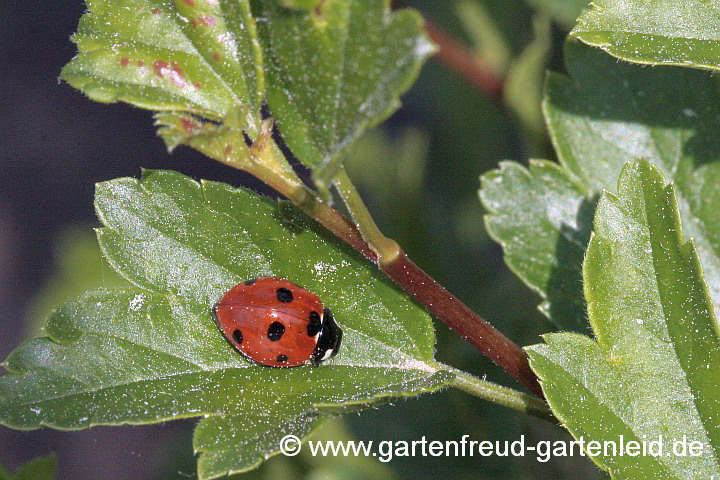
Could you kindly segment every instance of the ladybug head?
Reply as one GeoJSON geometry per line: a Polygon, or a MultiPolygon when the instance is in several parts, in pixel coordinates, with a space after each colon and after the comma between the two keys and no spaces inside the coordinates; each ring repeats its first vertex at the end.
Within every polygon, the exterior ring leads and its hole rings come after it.
{"type": "Polygon", "coordinates": [[[322,328],[315,348],[310,359],[314,366],[318,366],[324,361],[336,355],[340,347],[342,336],[342,329],[336,323],[329,308],[324,309],[322,328]]]}

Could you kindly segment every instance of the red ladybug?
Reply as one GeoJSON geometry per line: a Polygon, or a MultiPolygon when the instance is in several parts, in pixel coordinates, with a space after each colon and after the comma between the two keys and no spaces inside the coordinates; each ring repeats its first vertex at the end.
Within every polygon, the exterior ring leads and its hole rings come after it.
{"type": "Polygon", "coordinates": [[[274,277],[262,277],[238,284],[226,293],[213,307],[213,313],[218,325],[229,342],[244,355],[261,364],[278,367],[290,367],[302,365],[309,362],[316,366],[335,355],[339,349],[343,331],[335,322],[331,312],[315,294],[285,279],[274,277]]]}

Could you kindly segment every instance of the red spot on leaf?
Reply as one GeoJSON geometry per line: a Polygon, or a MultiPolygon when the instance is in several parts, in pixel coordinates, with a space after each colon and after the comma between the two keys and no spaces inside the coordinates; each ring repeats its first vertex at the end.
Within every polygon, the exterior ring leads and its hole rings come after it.
{"type": "Polygon", "coordinates": [[[198,88],[198,90],[202,88],[202,84],[199,82],[195,81],[194,83],[193,81],[193,85],[197,90],[198,88]]]}
{"type": "Polygon", "coordinates": [[[195,7],[196,3],[195,0],[183,0],[183,3],[190,7],[195,7]]]}
{"type": "Polygon", "coordinates": [[[191,24],[193,27],[204,26],[210,27],[215,26],[217,22],[215,17],[211,16],[200,16],[192,19],[191,24]]]}
{"type": "Polygon", "coordinates": [[[184,70],[178,66],[177,62],[171,62],[171,79],[175,85],[181,88],[186,86],[185,75],[184,70]]]}
{"type": "Polygon", "coordinates": [[[185,75],[184,70],[178,66],[177,62],[173,62],[169,65],[165,62],[161,60],[156,60],[153,65],[154,70],[156,74],[161,77],[169,76],[171,81],[178,87],[182,88],[186,86],[185,75]]]}
{"type": "Polygon", "coordinates": [[[161,13],[161,9],[159,8],[153,8],[150,10],[151,14],[155,15],[161,13]]]}
{"type": "Polygon", "coordinates": [[[137,59],[136,64],[138,67],[142,67],[145,66],[145,62],[142,60],[138,60],[137,59]]]}
{"type": "Polygon", "coordinates": [[[163,77],[169,73],[168,64],[165,62],[161,60],[156,60],[153,65],[154,70],[157,76],[163,77]]]}
{"type": "Polygon", "coordinates": [[[183,128],[187,133],[192,133],[196,125],[192,120],[185,118],[181,119],[181,120],[183,128]]]}
{"type": "Polygon", "coordinates": [[[214,52],[213,51],[212,56],[213,61],[218,62],[222,61],[221,60],[221,56],[218,52],[214,52]]]}
{"type": "Polygon", "coordinates": [[[126,67],[129,65],[130,61],[130,59],[126,57],[122,57],[120,61],[120,65],[124,67],[126,67]]]}

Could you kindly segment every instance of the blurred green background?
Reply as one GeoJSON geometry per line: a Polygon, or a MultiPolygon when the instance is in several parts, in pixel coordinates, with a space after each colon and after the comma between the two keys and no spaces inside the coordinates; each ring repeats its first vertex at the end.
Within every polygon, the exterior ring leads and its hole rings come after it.
{"type": "MultiPolygon", "coordinates": [[[[536,307],[540,299],[512,275],[503,263],[501,249],[488,238],[483,226],[483,210],[477,196],[478,176],[506,158],[526,164],[529,157],[553,158],[539,109],[545,68],[562,72],[561,43],[586,2],[577,0],[407,1],[432,22],[470,48],[477,59],[506,80],[504,97],[497,98],[475,88],[436,59],[429,60],[415,86],[403,98],[403,106],[388,122],[366,135],[353,151],[346,165],[382,230],[405,248],[412,260],[521,346],[539,342],[539,335],[553,329],[536,307]]],[[[93,183],[121,176],[137,176],[142,168],[171,168],[193,176],[263,189],[252,177],[213,162],[184,147],[169,156],[153,128],[150,113],[124,105],[97,105],[56,79],[61,67],[72,57],[75,48],[69,39],[85,6],[79,1],[65,2],[5,0],[0,6],[0,42],[11,53],[0,60],[3,91],[0,101],[0,159],[5,185],[0,194],[0,357],[4,358],[23,339],[39,334],[46,315],[54,306],[92,287],[124,284],[99,253],[92,228],[98,225],[92,209],[93,183]]],[[[0,426],[0,462],[14,469],[25,460],[54,451],[58,454],[58,478],[158,479],[195,478],[195,460],[191,452],[192,420],[145,427],[99,427],[83,432],[16,432],[0,426]]],[[[474,440],[516,440],[525,434],[527,443],[569,438],[561,428],[479,400],[457,391],[450,390],[330,421],[314,439],[399,440],[459,440],[466,433],[474,440]]],[[[554,458],[544,464],[531,457],[404,457],[385,463],[362,457],[312,458],[306,451],[293,458],[277,456],[241,478],[282,479],[413,479],[417,478],[480,479],[605,478],[586,458],[554,458]]],[[[499,383],[519,388],[513,380],[438,322],[437,359],[499,383]]]]}

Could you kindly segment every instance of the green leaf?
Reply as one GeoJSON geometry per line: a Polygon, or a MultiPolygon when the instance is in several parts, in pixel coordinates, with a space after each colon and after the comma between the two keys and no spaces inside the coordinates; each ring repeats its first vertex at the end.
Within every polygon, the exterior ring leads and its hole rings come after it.
{"type": "MultiPolygon", "coordinates": [[[[122,101],[157,112],[158,132],[171,150],[184,143],[215,159],[255,173],[247,162],[263,163],[268,159],[251,153],[245,139],[260,142],[263,126],[261,109],[266,96],[288,144],[300,161],[315,169],[318,187],[329,184],[349,147],[367,129],[384,120],[400,106],[399,97],[414,81],[423,62],[435,49],[422,30],[422,16],[409,9],[391,13],[388,0],[357,1],[337,0],[271,0],[254,2],[252,9],[250,0],[222,0],[207,2],[192,0],[86,0],[89,11],[82,18],[74,38],[80,52],[63,70],[60,77],[98,102],[122,101]],[[258,37],[258,24],[264,33],[265,54],[258,37]],[[266,75],[270,82],[266,93],[266,75]]],[[[281,160],[281,168],[291,171],[281,160]]]]}
{"type": "Polygon", "coordinates": [[[137,287],[113,290],[103,289],[90,292],[58,309],[45,327],[50,337],[31,340],[13,351],[4,364],[9,373],[0,378],[0,423],[27,430],[45,426],[63,429],[80,429],[95,425],[144,424],[186,417],[203,417],[196,432],[195,449],[204,453],[199,460],[199,478],[212,478],[255,467],[264,457],[277,451],[280,432],[306,436],[326,415],[386,401],[387,397],[404,397],[444,387],[453,376],[432,362],[434,334],[429,315],[377,275],[365,260],[326,237],[327,233],[294,208],[218,182],[196,182],[173,171],[145,171],[141,180],[123,178],[97,184],[96,209],[105,226],[98,231],[101,247],[112,265],[137,287]],[[345,331],[340,353],[321,367],[271,368],[251,363],[230,346],[212,320],[211,307],[224,292],[244,279],[271,274],[291,279],[320,295],[345,331]]]}
{"type": "Polygon", "coordinates": [[[474,0],[465,0],[454,3],[455,16],[462,26],[465,33],[472,43],[472,53],[475,58],[479,58],[495,75],[502,76],[507,70],[512,58],[512,48],[501,29],[497,18],[494,18],[487,6],[474,0]]]}
{"type": "Polygon", "coordinates": [[[482,175],[480,197],[489,214],[485,218],[485,226],[492,238],[502,245],[505,255],[505,261],[511,270],[544,299],[539,309],[561,329],[578,331],[586,328],[585,317],[585,303],[579,290],[582,284],[581,265],[590,235],[594,206],[584,195],[585,191],[573,181],[561,167],[554,163],[545,161],[532,161],[528,170],[514,162],[502,162],[499,169],[482,175]]]}
{"type": "MultiPolygon", "coordinates": [[[[193,442],[195,452],[203,452],[198,461],[198,477],[203,478],[212,478],[246,471],[259,465],[265,458],[266,452],[276,452],[281,441],[290,432],[304,441],[311,432],[319,427],[327,417],[304,412],[295,416],[289,415],[239,415],[208,418],[200,423],[195,431],[193,442]],[[242,439],[239,446],[237,436],[242,439]]],[[[283,409],[288,410],[288,404],[283,409]]]]}
{"type": "Polygon", "coordinates": [[[595,232],[589,244],[583,272],[589,317],[596,340],[578,334],[558,333],[544,336],[546,344],[528,347],[532,366],[540,378],[544,393],[555,414],[577,439],[622,442],[652,442],[662,437],[665,448],[663,456],[632,456],[600,452],[593,460],[616,479],[633,478],[683,479],[712,478],[720,474],[720,335],[693,240],[685,242],[672,183],[667,186],[659,170],[642,159],[626,166],[620,176],[617,197],[607,191],[600,200],[594,222],[595,232]],[[703,445],[700,456],[672,454],[672,444],[683,439],[703,445]]]}
{"type": "Polygon", "coordinates": [[[643,158],[655,164],[674,185],[684,227],[688,235],[694,238],[715,306],[715,311],[720,313],[720,216],[720,152],[720,97],[717,80],[710,73],[678,68],[656,69],[618,62],[600,51],[570,41],[565,47],[569,70],[574,79],[556,74],[549,75],[546,88],[547,96],[544,107],[552,140],[561,163],[581,183],[591,197],[604,189],[614,191],[619,173],[626,162],[643,158]]]}
{"type": "Polygon", "coordinates": [[[272,407],[262,406],[265,411],[254,412],[252,408],[242,414],[210,417],[202,421],[196,429],[193,443],[196,451],[203,453],[198,462],[198,475],[202,478],[214,478],[230,473],[246,471],[259,465],[271,452],[276,455],[281,439],[291,433],[304,440],[327,419],[328,415],[354,412],[396,399],[433,391],[447,386],[453,377],[448,371],[438,371],[433,374],[417,374],[414,381],[411,375],[402,374],[395,376],[391,373],[379,374],[374,382],[350,370],[334,369],[334,375],[327,376],[322,383],[310,382],[304,385],[304,394],[287,398],[279,388],[275,390],[280,398],[275,399],[272,407]],[[333,385],[344,385],[360,381],[368,390],[367,395],[359,395],[355,398],[344,397],[343,403],[338,403],[332,394],[333,385]],[[317,389],[329,390],[325,393],[330,403],[322,403],[321,399],[304,398],[317,389]]]}
{"type": "Polygon", "coordinates": [[[655,0],[651,1],[595,0],[588,11],[578,19],[578,23],[571,33],[587,44],[599,47],[611,54],[625,60],[653,65],[664,64],[720,70],[720,6],[718,2],[702,0],[655,0]]]}
{"type": "MultiPolygon", "coordinates": [[[[164,123],[181,123],[185,134],[195,133],[191,127],[205,124],[202,118],[222,123],[226,128],[237,129],[234,143],[243,147],[242,130],[254,139],[260,128],[261,107],[265,94],[262,55],[256,33],[255,23],[247,0],[207,2],[191,0],[86,0],[89,12],[84,15],[73,38],[80,52],[62,71],[61,78],[96,101],[107,102],[123,101],[143,108],[164,112],[164,123]]],[[[176,146],[168,141],[168,147],[176,146]]]]}
{"type": "Polygon", "coordinates": [[[716,133],[720,128],[720,97],[716,79],[707,72],[671,67],[656,69],[617,61],[603,52],[574,41],[566,43],[565,56],[570,77],[552,73],[547,78],[543,107],[549,131],[563,170],[558,170],[541,163],[531,164],[529,174],[519,167],[505,167],[488,175],[481,196],[491,215],[486,221],[491,234],[503,245],[511,269],[547,301],[540,307],[559,328],[576,330],[586,319],[582,287],[579,277],[582,258],[577,241],[586,243],[594,203],[602,190],[615,191],[619,172],[626,162],[641,158],[651,161],[675,184],[678,203],[687,234],[695,239],[716,310],[720,313],[720,219],[715,213],[720,210],[720,140],[716,133]],[[537,233],[534,237],[515,233],[524,229],[537,233]],[[548,189],[556,193],[547,196],[548,189]]]}
{"type": "Polygon", "coordinates": [[[51,454],[46,456],[35,458],[20,466],[13,475],[0,464],[0,480],[51,480],[55,477],[56,465],[56,456],[51,454]]]}
{"type": "Polygon", "coordinates": [[[417,76],[424,60],[435,50],[422,30],[422,17],[412,10],[389,11],[389,0],[326,0],[314,11],[290,11],[266,0],[262,2],[262,17],[267,20],[259,24],[266,45],[269,105],[288,145],[301,162],[312,168],[320,168],[316,177],[321,183],[328,184],[351,144],[368,128],[380,123],[399,107],[399,95],[408,89],[417,76]]]}

